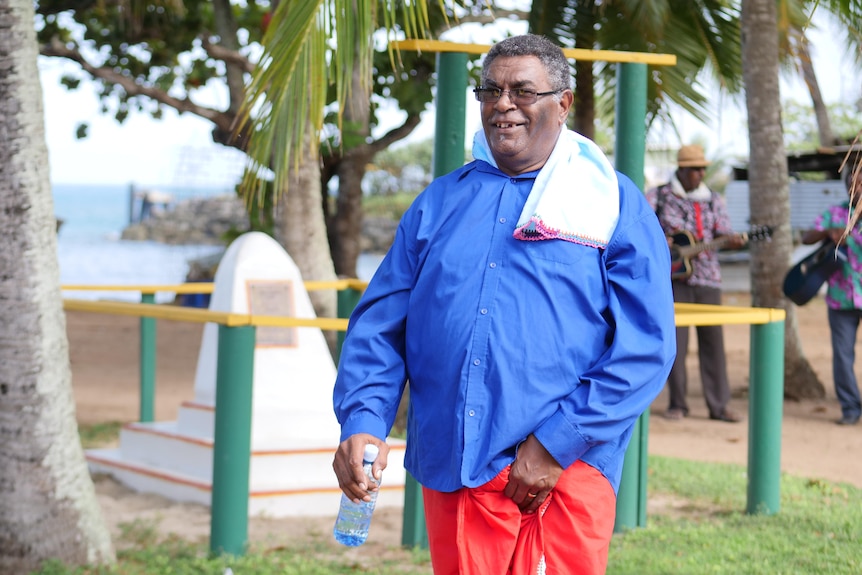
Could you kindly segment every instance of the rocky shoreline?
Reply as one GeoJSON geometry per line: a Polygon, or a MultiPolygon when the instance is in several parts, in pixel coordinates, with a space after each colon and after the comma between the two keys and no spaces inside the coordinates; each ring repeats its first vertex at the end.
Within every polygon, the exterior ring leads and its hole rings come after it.
{"type": "MultiPolygon", "coordinates": [[[[153,209],[147,218],[140,222],[131,224],[122,231],[121,239],[136,241],[151,241],[173,245],[193,244],[198,245],[224,245],[226,236],[229,232],[249,229],[249,219],[241,199],[234,195],[224,195],[206,198],[195,198],[183,201],[166,209],[153,209]]],[[[360,249],[363,253],[382,254],[388,250],[394,238],[398,222],[387,218],[377,217],[366,217],[364,221],[360,249]]]]}
{"type": "Polygon", "coordinates": [[[122,231],[121,238],[125,240],[142,241],[148,240],[173,245],[189,244],[202,245],[217,245],[224,244],[226,234],[232,230],[245,230],[249,228],[249,219],[241,200],[236,195],[222,195],[208,198],[195,198],[183,201],[167,209],[153,209],[148,217],[137,223],[132,223],[122,231]]]}

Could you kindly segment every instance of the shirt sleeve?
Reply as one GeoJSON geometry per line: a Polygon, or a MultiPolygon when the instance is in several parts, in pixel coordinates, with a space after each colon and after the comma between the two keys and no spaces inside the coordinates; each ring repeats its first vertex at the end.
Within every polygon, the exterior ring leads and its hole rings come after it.
{"type": "Polygon", "coordinates": [[[820,232],[822,232],[832,228],[844,227],[846,219],[840,216],[844,215],[842,208],[844,207],[839,205],[840,206],[832,206],[825,210],[814,221],[814,229],[820,232]]]}
{"type": "Polygon", "coordinates": [[[636,420],[650,405],[663,387],[676,354],[673,298],[670,277],[670,259],[665,238],[652,211],[639,190],[626,178],[621,178],[621,219],[604,256],[609,302],[604,314],[614,327],[605,352],[586,370],[572,393],[560,403],[556,412],[535,431],[536,437],[565,469],[596,445],[617,440],[629,432],[636,420]]]}
{"type": "Polygon", "coordinates": [[[373,277],[351,317],[341,352],[333,397],[335,414],[341,426],[341,441],[357,433],[368,433],[384,441],[394,423],[407,378],[405,354],[405,326],[414,272],[414,263],[412,251],[403,228],[410,216],[404,215],[392,246],[373,277]]]}

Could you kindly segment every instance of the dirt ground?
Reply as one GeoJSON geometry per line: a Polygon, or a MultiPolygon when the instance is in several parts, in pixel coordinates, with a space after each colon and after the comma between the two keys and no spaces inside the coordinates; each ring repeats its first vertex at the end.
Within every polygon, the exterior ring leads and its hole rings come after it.
{"type": "MultiPolygon", "coordinates": [[[[846,428],[833,423],[840,415],[831,380],[831,353],[824,300],[817,298],[798,310],[798,323],[806,355],[826,388],[826,399],[784,403],[781,464],[784,473],[843,482],[862,487],[862,425],[846,428]]],[[[66,314],[78,422],[87,424],[138,419],[138,319],[79,312],[66,314]]],[[[695,350],[691,350],[688,360],[691,416],[681,421],[668,421],[659,416],[668,405],[665,392],[652,405],[649,429],[649,453],[695,460],[747,464],[748,420],[735,424],[709,420],[700,389],[695,350]]],[[[161,533],[174,533],[190,539],[209,540],[209,511],[203,506],[169,502],[157,496],[134,493],[106,477],[96,477],[96,486],[105,516],[117,535],[122,524],[137,521],[152,522],[161,533]]],[[[193,382],[202,331],[202,325],[160,320],[157,325],[157,372],[156,420],[175,420],[181,402],[193,398],[193,382]]],[[[249,529],[249,541],[267,546],[305,539],[329,543],[333,517],[293,519],[252,519],[249,529]]],[[[725,326],[725,339],[734,410],[748,414],[749,325],[725,326]]],[[[357,553],[357,560],[400,545],[401,509],[382,509],[376,512],[372,535],[366,545],[349,553],[357,553]]],[[[725,304],[743,306],[751,305],[748,293],[727,293],[725,304]]]]}

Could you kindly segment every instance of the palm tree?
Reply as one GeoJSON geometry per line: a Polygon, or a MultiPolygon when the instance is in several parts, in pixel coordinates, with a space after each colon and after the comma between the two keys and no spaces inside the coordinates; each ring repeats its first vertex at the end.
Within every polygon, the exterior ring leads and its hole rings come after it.
{"type": "MultiPolygon", "coordinates": [[[[667,116],[666,100],[670,100],[699,119],[706,119],[707,95],[696,80],[704,69],[709,70],[724,89],[733,94],[741,90],[741,63],[739,47],[738,12],[730,2],[719,0],[534,0],[529,17],[530,31],[553,38],[562,45],[578,48],[666,53],[677,55],[677,66],[651,68],[648,98],[648,122],[661,115],[672,125],[674,118],[667,116]]],[[[575,62],[575,105],[574,130],[593,138],[595,117],[612,118],[616,80],[615,69],[612,65],[575,62]],[[603,90],[597,99],[595,92],[599,83],[603,90]]]]}
{"type": "Polygon", "coordinates": [[[820,145],[826,147],[841,143],[836,138],[832,129],[827,107],[822,97],[819,82],[812,62],[809,39],[806,33],[817,10],[828,12],[828,17],[839,23],[846,32],[849,48],[855,48],[856,62],[862,62],[862,9],[857,2],[846,0],[778,0],[777,9],[777,24],[779,32],[779,48],[785,64],[798,70],[808,89],[811,99],[817,125],[820,145]]]}
{"type": "Polygon", "coordinates": [[[757,190],[750,197],[751,218],[753,223],[782,222],[775,231],[771,242],[752,246],[752,305],[766,307],[784,307],[787,313],[785,323],[785,387],[789,395],[797,397],[822,397],[825,390],[802,353],[795,310],[783,296],[781,281],[790,261],[792,244],[789,226],[789,183],[780,112],[779,73],[779,41],[775,0],[742,0],[742,45],[750,144],[749,185],[751,190],[757,190]]]}
{"type": "Polygon", "coordinates": [[[97,502],[77,432],[68,350],[56,252],[56,229],[48,171],[48,154],[44,134],[41,88],[37,68],[38,49],[34,27],[34,8],[31,0],[0,0],[5,29],[0,37],[0,100],[3,110],[0,119],[0,235],[3,243],[0,255],[0,446],[0,573],[28,574],[50,558],[74,565],[110,562],[115,558],[108,531],[97,502]]]}

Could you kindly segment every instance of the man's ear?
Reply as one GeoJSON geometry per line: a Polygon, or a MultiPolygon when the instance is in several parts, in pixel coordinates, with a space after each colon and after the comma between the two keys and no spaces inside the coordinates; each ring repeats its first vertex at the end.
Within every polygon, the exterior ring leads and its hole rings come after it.
{"type": "Polygon", "coordinates": [[[568,117],[569,112],[572,106],[574,99],[574,95],[571,89],[567,89],[563,91],[560,99],[561,115],[562,123],[565,123],[568,117]]]}

